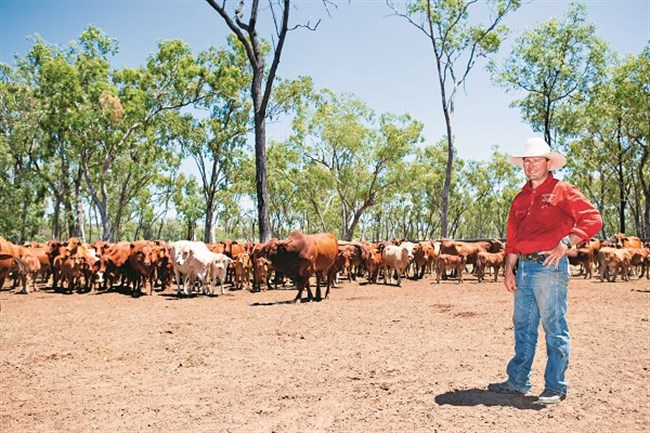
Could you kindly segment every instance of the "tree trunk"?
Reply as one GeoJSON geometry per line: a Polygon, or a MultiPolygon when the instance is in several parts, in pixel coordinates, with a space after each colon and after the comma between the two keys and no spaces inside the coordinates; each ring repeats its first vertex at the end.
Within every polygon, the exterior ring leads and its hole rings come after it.
{"type": "Polygon", "coordinates": [[[84,242],[86,241],[85,233],[83,223],[83,206],[81,194],[82,172],[81,166],[77,169],[77,174],[74,180],[74,196],[75,218],[74,216],[75,229],[74,231],[76,236],[84,242]]]}
{"type": "Polygon", "coordinates": [[[52,238],[56,239],[60,239],[60,200],[59,195],[55,193],[55,202],[53,206],[52,227],[52,238]]]}
{"type": "Polygon", "coordinates": [[[258,216],[259,236],[259,242],[266,242],[271,239],[271,235],[269,213],[269,198],[267,180],[266,145],[266,128],[265,113],[262,109],[262,81],[264,68],[262,64],[261,68],[255,68],[252,86],[252,94],[255,110],[255,145],[256,179],[257,203],[258,216]]]}
{"type": "Polygon", "coordinates": [[[214,192],[212,188],[206,193],[206,209],[204,229],[204,237],[203,241],[206,243],[211,243],[213,240],[212,236],[214,217],[214,192]]]}
{"type": "Polygon", "coordinates": [[[619,196],[620,205],[619,210],[619,219],[620,233],[626,233],[625,215],[626,203],[627,203],[626,196],[624,178],[623,155],[623,151],[621,141],[621,120],[619,119],[617,131],[618,160],[617,172],[618,176],[619,196]]]}
{"type": "Polygon", "coordinates": [[[449,199],[454,155],[453,139],[451,121],[451,116],[446,106],[443,107],[445,118],[447,134],[447,160],[441,200],[441,238],[447,238],[448,234],[448,223],[449,199]]]}

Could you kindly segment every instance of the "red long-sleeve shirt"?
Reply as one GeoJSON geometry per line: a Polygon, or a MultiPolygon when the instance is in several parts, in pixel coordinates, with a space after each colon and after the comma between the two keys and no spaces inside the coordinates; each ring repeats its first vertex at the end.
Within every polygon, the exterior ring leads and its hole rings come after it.
{"type": "Polygon", "coordinates": [[[587,241],[599,231],[602,225],[602,220],[599,212],[584,196],[576,187],[568,183],[555,179],[550,172],[548,178],[534,190],[530,181],[526,183],[514,200],[510,209],[507,230],[506,254],[527,254],[540,251],[547,251],[553,249],[565,235],[574,234],[587,241]]]}

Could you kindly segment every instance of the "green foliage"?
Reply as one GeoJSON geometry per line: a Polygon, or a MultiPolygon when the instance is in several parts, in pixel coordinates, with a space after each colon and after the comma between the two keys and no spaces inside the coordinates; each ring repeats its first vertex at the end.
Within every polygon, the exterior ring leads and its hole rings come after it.
{"type": "Polygon", "coordinates": [[[342,231],[337,234],[344,239],[351,239],[354,235],[361,216],[370,208],[394,194],[398,187],[404,160],[421,140],[422,125],[407,115],[399,116],[388,114],[378,116],[362,102],[350,94],[337,95],[330,90],[324,89],[306,100],[309,101],[294,119],[294,134],[287,144],[298,163],[289,167],[297,195],[302,197],[302,202],[307,204],[307,220],[320,231],[336,231],[336,226],[342,231]]]}
{"type": "Polygon", "coordinates": [[[520,108],[523,118],[534,130],[543,132],[547,141],[552,146],[562,143],[562,138],[566,138],[577,133],[575,107],[583,103],[588,98],[590,90],[604,74],[608,50],[604,42],[597,37],[594,25],[586,23],[586,8],[582,5],[573,2],[563,19],[552,19],[518,37],[511,53],[501,66],[492,61],[489,67],[494,82],[508,91],[525,91],[524,97],[513,101],[511,105],[520,108]]]}
{"type": "MultiPolygon", "coordinates": [[[[223,48],[211,48],[195,54],[182,40],[162,42],[141,67],[112,69],[110,59],[118,50],[117,42],[91,26],[66,47],[52,45],[35,35],[31,49],[13,65],[0,65],[0,234],[16,242],[74,235],[110,239],[207,239],[216,238],[253,239],[260,234],[255,212],[256,160],[252,144],[253,116],[249,87],[253,70],[241,41],[232,35],[223,48]],[[188,161],[196,164],[197,176],[189,176],[180,169],[188,161]]],[[[269,206],[273,236],[284,237],[296,226],[308,232],[333,231],[340,239],[430,239],[442,236],[445,179],[449,176],[448,206],[449,236],[461,238],[504,237],[509,204],[525,180],[519,171],[496,146],[490,161],[465,161],[454,157],[448,174],[449,136],[434,144],[422,144],[422,124],[407,114],[377,113],[354,95],[314,89],[310,76],[291,80],[277,79],[266,113],[268,119],[292,118],[292,134],[284,141],[271,141],[267,149],[269,206]]],[[[574,5],[563,20],[554,20],[523,36],[496,80],[521,80],[534,88],[507,87],[528,92],[519,102],[525,119],[535,127],[548,124],[557,146],[564,146],[569,160],[563,177],[579,186],[601,211],[605,221],[604,236],[620,230],[650,238],[649,136],[650,100],[650,49],[619,61],[604,46],[584,18],[584,8],[574,5]],[[544,96],[533,87],[550,84],[544,96]]],[[[444,32],[433,38],[443,54],[440,58],[449,103],[477,58],[496,52],[507,30],[494,21],[494,27],[469,21],[468,1],[405,2],[407,12],[427,30],[426,22],[439,23],[444,32]]],[[[506,0],[484,4],[500,17],[520,3],[506,0]]],[[[260,48],[270,53],[270,45],[264,42],[260,48]]]]}

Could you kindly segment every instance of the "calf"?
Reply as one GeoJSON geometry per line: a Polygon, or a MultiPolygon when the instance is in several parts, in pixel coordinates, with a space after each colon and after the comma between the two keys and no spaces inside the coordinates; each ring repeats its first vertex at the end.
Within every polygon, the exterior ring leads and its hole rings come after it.
{"type": "Polygon", "coordinates": [[[248,289],[249,287],[252,270],[252,265],[250,253],[244,252],[236,255],[233,259],[231,265],[234,275],[234,287],[238,289],[248,289]]]}
{"type": "Polygon", "coordinates": [[[208,252],[206,257],[209,260],[208,265],[208,270],[207,275],[209,279],[209,283],[210,291],[205,284],[203,293],[206,294],[214,295],[214,287],[216,286],[216,282],[219,281],[221,294],[224,295],[224,285],[230,264],[234,260],[224,254],[208,252]]]}
{"type": "Polygon", "coordinates": [[[503,264],[505,259],[505,254],[503,250],[497,253],[491,253],[482,251],[477,254],[477,271],[478,283],[481,283],[483,281],[486,268],[492,268],[494,275],[494,281],[497,282],[498,280],[498,275],[499,271],[503,264]]]}
{"type": "Polygon", "coordinates": [[[613,282],[620,271],[622,280],[629,281],[628,271],[631,265],[631,255],[628,250],[608,247],[602,247],[598,253],[598,257],[600,273],[600,282],[604,281],[607,272],[614,274],[608,277],[608,281],[613,282]]]}
{"type": "Polygon", "coordinates": [[[26,254],[21,257],[16,257],[14,260],[14,264],[12,269],[18,280],[22,282],[22,289],[20,293],[29,293],[28,287],[31,283],[33,291],[37,291],[36,281],[37,275],[41,269],[41,265],[39,260],[35,255],[26,254]]]}
{"type": "Polygon", "coordinates": [[[434,247],[431,241],[422,241],[417,244],[413,252],[413,262],[415,266],[415,278],[420,279],[424,277],[425,270],[430,269],[432,263],[434,262],[437,255],[435,251],[434,247]]]}
{"type": "Polygon", "coordinates": [[[445,275],[447,269],[454,269],[456,272],[459,284],[463,283],[463,276],[464,272],[467,262],[467,257],[463,255],[439,254],[437,262],[436,282],[439,284],[442,275],[445,275]]]}
{"type": "Polygon", "coordinates": [[[368,283],[376,283],[382,261],[382,253],[376,244],[366,243],[365,242],[364,247],[363,263],[366,270],[368,279],[368,283]]]}
{"type": "Polygon", "coordinates": [[[253,259],[253,291],[259,291],[269,289],[271,289],[270,279],[271,273],[271,262],[267,258],[263,257],[258,257],[253,259]]]}
{"type": "Polygon", "coordinates": [[[632,268],[636,273],[636,267],[640,268],[640,272],[638,274],[639,278],[643,277],[644,273],[645,273],[647,277],[647,266],[648,258],[650,254],[649,250],[645,248],[623,248],[628,251],[630,255],[630,264],[632,268]]]}
{"type": "Polygon", "coordinates": [[[86,265],[84,258],[76,255],[67,255],[63,256],[59,256],[55,258],[55,265],[60,273],[60,287],[62,291],[66,291],[70,293],[75,289],[79,290],[81,286],[81,278],[83,274],[85,263],[86,265]]]}

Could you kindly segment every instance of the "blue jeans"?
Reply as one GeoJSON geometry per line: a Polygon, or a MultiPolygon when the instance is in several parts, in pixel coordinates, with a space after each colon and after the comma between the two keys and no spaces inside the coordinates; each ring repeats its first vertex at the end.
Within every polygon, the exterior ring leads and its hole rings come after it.
{"type": "Polygon", "coordinates": [[[517,286],[515,293],[513,318],[515,342],[515,355],[507,365],[508,382],[517,389],[528,393],[531,389],[531,369],[535,353],[540,319],[545,332],[547,355],[547,361],[545,373],[545,388],[560,393],[567,393],[565,374],[568,367],[570,351],[570,338],[568,324],[566,320],[569,273],[568,260],[566,256],[561,259],[557,268],[545,266],[533,261],[519,260],[516,278],[517,286]]]}

